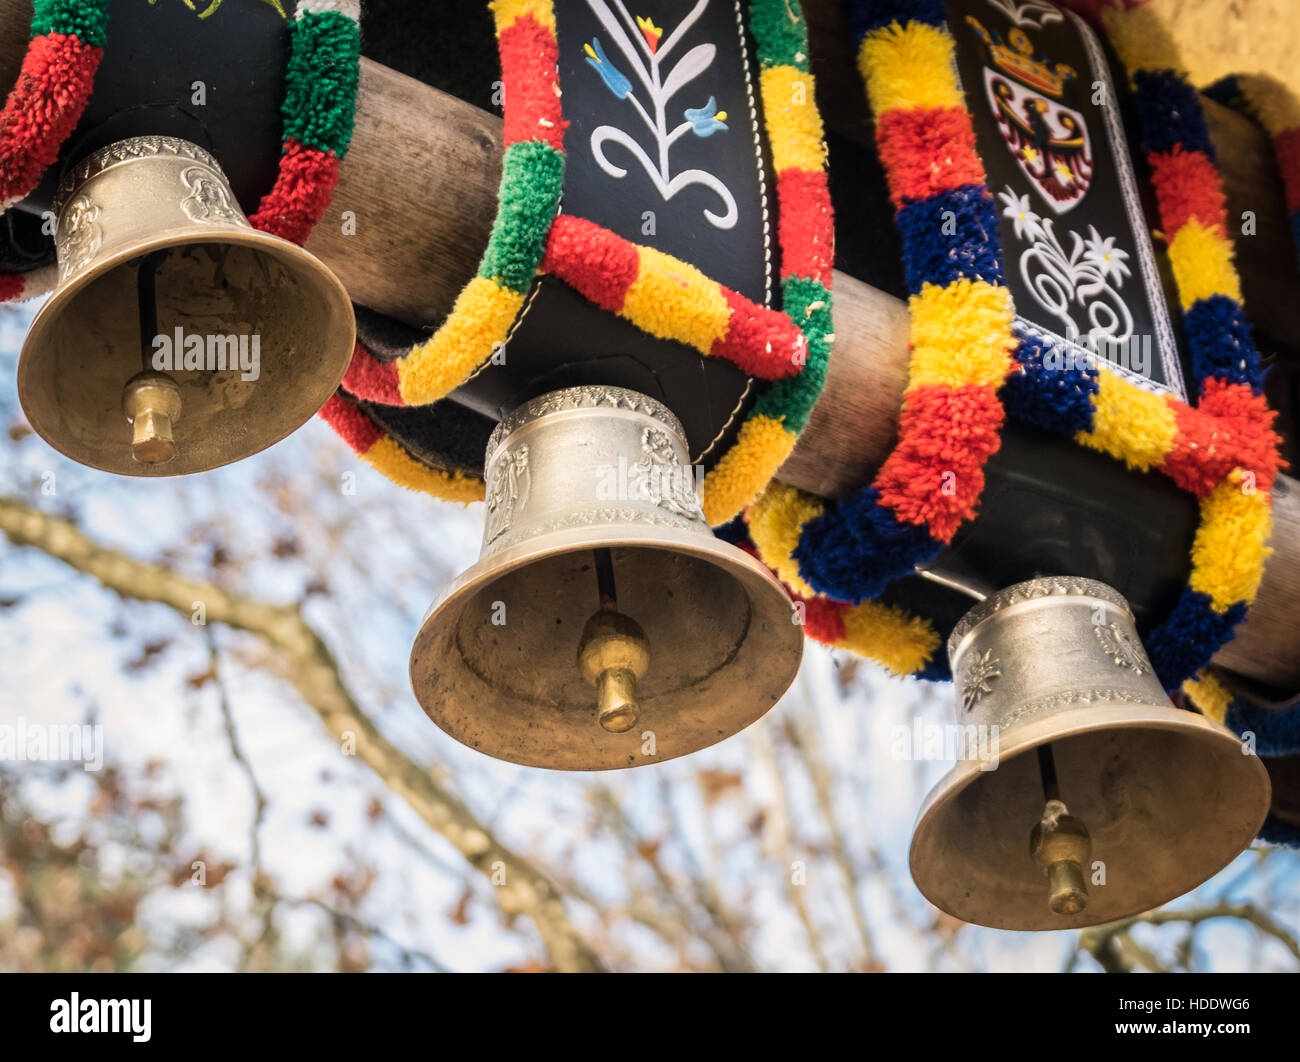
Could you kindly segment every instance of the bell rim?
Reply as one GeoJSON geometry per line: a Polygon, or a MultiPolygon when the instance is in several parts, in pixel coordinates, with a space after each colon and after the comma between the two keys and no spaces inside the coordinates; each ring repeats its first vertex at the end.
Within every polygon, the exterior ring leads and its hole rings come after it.
{"type": "Polygon", "coordinates": [[[604,547],[658,549],[710,561],[764,593],[778,596],[791,608],[792,598],[772,572],[745,551],[717,537],[684,540],[680,530],[639,525],[611,543],[609,523],[586,528],[551,531],[483,557],[453,580],[426,611],[411,646],[408,671],[411,688],[422,711],[445,734],[477,752],[521,766],[569,772],[618,770],[663,763],[689,755],[736,736],[763,718],[784,697],[798,676],[805,644],[803,628],[792,622],[784,651],[793,653],[788,675],[781,679],[779,693],[741,727],[717,740],[630,765],[623,763],[600,766],[558,766],[482,749],[465,741],[460,735],[447,728],[420,696],[419,690],[427,684],[427,676],[419,672],[419,658],[431,659],[435,654],[424,650],[436,635],[435,619],[441,614],[453,614],[455,602],[472,600],[473,595],[496,579],[540,559],[604,547]]]}
{"type": "MultiPolygon", "coordinates": [[[[1104,919],[1037,926],[1008,926],[973,920],[937,901],[926,886],[929,879],[918,871],[921,845],[917,841],[933,824],[936,813],[984,774],[977,761],[969,759],[960,762],[942,776],[928,792],[915,819],[908,855],[909,872],[916,887],[931,905],[968,924],[1014,932],[1053,932],[1070,931],[1147,912],[1188,893],[1219,873],[1250,845],[1268,815],[1271,801],[1271,784],[1267,770],[1258,755],[1243,756],[1258,797],[1253,825],[1231,849],[1231,854],[1206,876],[1157,899],[1117,913],[1108,913],[1104,919]]],[[[1240,748],[1240,739],[1225,727],[1197,713],[1170,705],[1148,704],[1083,704],[1079,706],[1105,711],[1107,728],[1175,731],[1187,735],[1203,735],[1227,747],[1240,748]]],[[[1094,730],[1097,717],[1083,718],[1062,727],[1059,714],[1017,726],[1018,733],[1004,748],[1000,740],[998,754],[1000,762],[1031,751],[1039,746],[1094,730]]],[[[1248,807],[1244,784],[1238,787],[1243,809],[1248,807]]]]}
{"type": "Polygon", "coordinates": [[[212,240],[197,240],[195,227],[165,229],[147,238],[124,244],[76,273],[76,287],[57,287],[33,317],[21,347],[15,378],[21,410],[31,427],[50,447],[76,463],[108,473],[143,479],[160,479],[208,472],[262,452],[284,440],[310,421],[338,389],[350,364],[356,340],[355,311],[346,288],[332,269],[305,248],[259,229],[224,222],[204,224],[202,235],[211,234],[212,240]],[[233,458],[224,457],[180,473],[167,470],[167,466],[112,467],[73,452],[58,443],[58,433],[42,430],[41,417],[32,413],[36,406],[29,402],[36,343],[61,310],[90,283],[148,252],[203,242],[213,242],[250,247],[312,272],[321,279],[327,298],[346,314],[348,342],[339,342],[337,358],[328,357],[328,348],[315,359],[316,371],[302,376],[314,395],[318,390],[323,396],[313,410],[290,429],[233,458]],[[329,380],[329,387],[315,386],[320,380],[329,380]]]}

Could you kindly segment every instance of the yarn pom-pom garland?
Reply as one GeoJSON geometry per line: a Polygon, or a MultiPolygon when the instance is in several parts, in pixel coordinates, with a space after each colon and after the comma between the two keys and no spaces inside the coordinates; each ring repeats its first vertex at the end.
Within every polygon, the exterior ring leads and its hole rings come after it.
{"type": "MultiPolygon", "coordinates": [[[[1131,78],[1145,152],[1181,305],[1198,396],[1195,406],[1143,390],[1106,369],[1050,358],[1042,340],[1013,332],[1011,302],[1001,287],[1002,265],[996,225],[956,76],[945,5],[937,0],[850,0],[850,16],[859,38],[859,62],[876,120],[876,137],[902,236],[912,324],[912,357],[898,443],[872,484],[848,499],[828,503],[776,485],[750,514],[756,546],[766,562],[802,591],[858,605],[878,597],[886,584],[932,559],[977,506],[986,458],[996,451],[1003,413],[1063,434],[1140,470],[1159,470],[1200,500],[1201,521],[1192,546],[1190,579],[1172,613],[1146,635],[1147,648],[1162,683],[1171,690],[1204,666],[1242,620],[1262,577],[1271,525],[1271,491],[1280,463],[1272,413],[1262,395],[1262,369],[1243,307],[1226,221],[1223,191],[1198,96],[1178,67],[1176,51],[1145,0],[1100,4],[1101,21],[1131,78]],[[939,226],[939,217],[958,218],[958,225],[939,226]]],[[[918,651],[931,643],[928,631],[913,641],[918,651]]]]}

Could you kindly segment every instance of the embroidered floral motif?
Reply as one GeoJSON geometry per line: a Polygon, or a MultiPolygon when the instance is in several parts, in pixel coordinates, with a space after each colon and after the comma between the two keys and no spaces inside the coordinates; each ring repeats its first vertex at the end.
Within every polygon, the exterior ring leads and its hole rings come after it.
{"type": "Polygon", "coordinates": [[[1004,208],[1002,215],[1013,223],[1015,238],[1028,244],[1020,253],[1019,266],[1023,281],[1041,307],[1061,322],[1064,335],[1125,344],[1133,333],[1133,318],[1120,291],[1131,271],[1127,263],[1128,253],[1115,246],[1115,237],[1104,237],[1090,224],[1087,238],[1069,230],[1070,248],[1067,253],[1055,229],[1055,219],[1044,219],[1032,209],[1028,194],[1019,195],[1009,186],[997,195],[1004,208]]]}
{"type": "Polygon", "coordinates": [[[587,64],[594,69],[617,99],[628,101],[653,140],[650,153],[629,131],[606,123],[591,132],[590,149],[601,170],[617,180],[627,176],[628,170],[606,156],[606,145],[615,144],[627,151],[639,163],[665,202],[691,185],[702,185],[718,195],[723,211],[703,210],[706,218],[719,229],[731,229],[738,222],[738,208],[732,193],[716,175],[697,167],[673,174],[670,158],[672,146],[687,132],[703,139],[726,129],[726,111],[719,111],[714,96],[703,107],[683,110],[684,121],[669,129],[668,111],[672,98],[711,66],[718,51],[713,43],[699,43],[685,52],[674,64],[668,61],[711,2],[700,0],[664,40],[664,32],[648,19],[632,17],[621,0],[586,0],[589,6],[630,68],[645,98],[644,103],[631,81],[608,57],[598,37],[585,46],[587,64]]]}

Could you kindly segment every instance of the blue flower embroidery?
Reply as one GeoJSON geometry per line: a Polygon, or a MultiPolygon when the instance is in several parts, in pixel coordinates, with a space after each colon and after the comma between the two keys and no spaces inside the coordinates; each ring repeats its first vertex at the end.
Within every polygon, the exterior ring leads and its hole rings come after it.
{"type": "Polygon", "coordinates": [[[592,43],[584,46],[588,64],[599,73],[604,82],[617,99],[626,99],[631,91],[631,83],[608,59],[598,38],[593,38],[592,43]]]}
{"type": "Polygon", "coordinates": [[[691,124],[693,133],[699,137],[708,137],[718,130],[725,130],[729,127],[724,123],[727,116],[726,111],[717,111],[715,98],[711,96],[705,107],[697,109],[685,109],[684,114],[685,118],[691,124]]]}

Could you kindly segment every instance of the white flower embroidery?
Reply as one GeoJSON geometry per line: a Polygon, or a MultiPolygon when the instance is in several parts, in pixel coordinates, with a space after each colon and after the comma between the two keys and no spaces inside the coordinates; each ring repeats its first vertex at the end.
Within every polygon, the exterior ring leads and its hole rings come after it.
{"type": "Polygon", "coordinates": [[[1119,290],[1130,271],[1126,264],[1128,253],[1115,246],[1115,237],[1102,237],[1092,225],[1086,240],[1077,232],[1066,228],[1070,248],[1064,247],[1053,218],[1044,219],[1029,208],[1029,195],[1017,195],[1010,185],[997,195],[1004,207],[1003,217],[1013,222],[1015,239],[1022,244],[1018,263],[1022,280],[1038,304],[1058,321],[1063,334],[1072,339],[1085,336],[1089,342],[1127,343],[1131,338],[1134,325],[1132,315],[1119,290]]]}
{"type": "Polygon", "coordinates": [[[1016,239],[1037,239],[1041,233],[1041,217],[1030,208],[1030,195],[1016,195],[1009,187],[998,195],[1004,205],[1003,216],[1013,222],[1016,239]]]}
{"type": "Polygon", "coordinates": [[[1116,239],[1112,237],[1102,238],[1094,226],[1089,225],[1090,236],[1084,242],[1086,247],[1084,259],[1094,265],[1107,278],[1120,284],[1131,273],[1126,263],[1129,256],[1127,252],[1115,246],[1116,239]]]}

